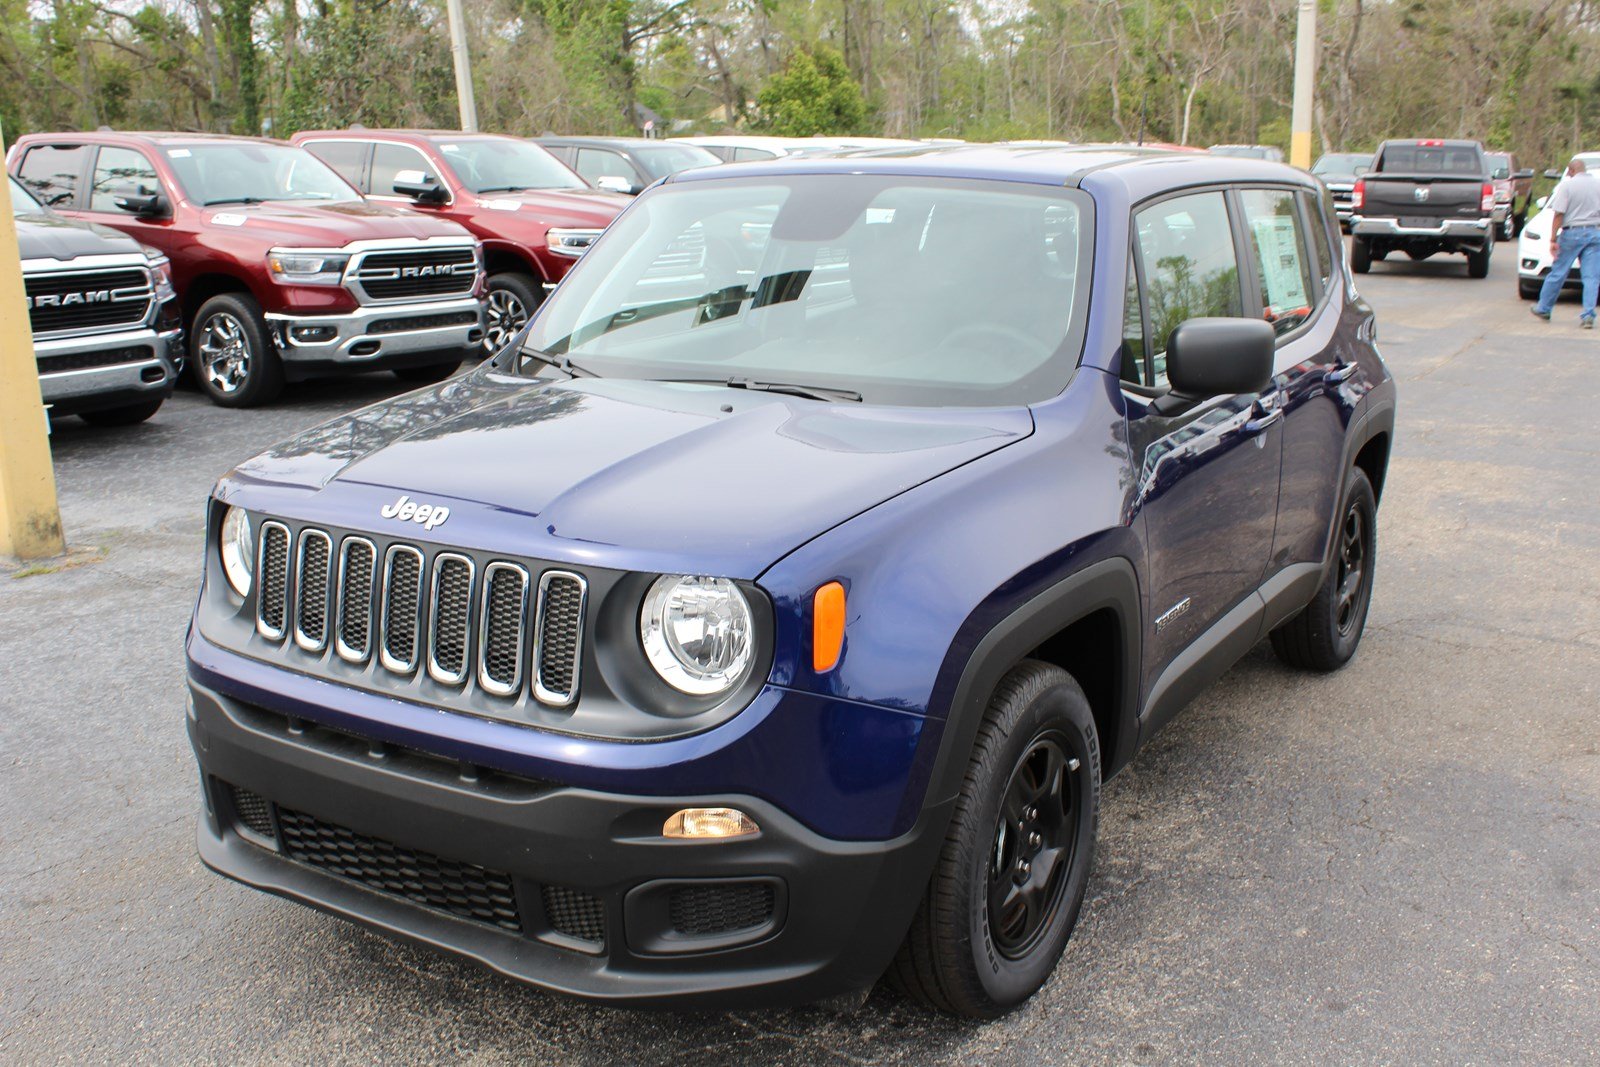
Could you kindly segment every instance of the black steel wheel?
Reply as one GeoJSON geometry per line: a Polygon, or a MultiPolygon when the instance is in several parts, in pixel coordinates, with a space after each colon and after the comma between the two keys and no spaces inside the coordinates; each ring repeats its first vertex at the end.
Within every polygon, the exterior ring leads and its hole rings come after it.
{"type": "Polygon", "coordinates": [[[1376,555],[1376,499],[1367,475],[1358,468],[1352,471],[1346,483],[1326,573],[1315,597],[1301,612],[1271,632],[1271,642],[1278,657],[1290,665],[1312,670],[1329,671],[1343,667],[1354,655],[1363,634],[1374,583],[1376,555]]]}
{"type": "Polygon", "coordinates": [[[922,901],[887,976],[901,991],[933,1008],[973,1018],[994,1018],[1025,1002],[1049,979],[1074,927],[1086,890],[1097,826],[1101,771],[1098,735],[1090,706],[1076,681],[1060,667],[1024,660],[1000,680],[973,742],[973,752],[939,856],[922,901]]]}

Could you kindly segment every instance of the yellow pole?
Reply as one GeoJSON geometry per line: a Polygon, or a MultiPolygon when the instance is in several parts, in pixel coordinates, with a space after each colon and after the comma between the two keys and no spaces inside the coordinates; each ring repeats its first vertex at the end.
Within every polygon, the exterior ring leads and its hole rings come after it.
{"type": "Polygon", "coordinates": [[[1293,90],[1290,165],[1303,169],[1309,169],[1312,163],[1312,123],[1317,53],[1317,0],[1299,0],[1293,90]]]}
{"type": "Polygon", "coordinates": [[[45,416],[25,297],[18,244],[9,191],[0,204],[0,556],[33,559],[62,555],[65,551],[45,416]]]}

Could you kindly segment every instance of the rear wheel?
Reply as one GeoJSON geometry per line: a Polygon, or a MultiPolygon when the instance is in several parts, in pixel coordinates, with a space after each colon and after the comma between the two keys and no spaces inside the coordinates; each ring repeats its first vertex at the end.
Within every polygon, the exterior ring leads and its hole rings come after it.
{"type": "Polygon", "coordinates": [[[164,402],[164,398],[138,404],[81,413],[80,418],[93,425],[111,427],[135,425],[146,421],[158,411],[164,402]]]}
{"type": "Polygon", "coordinates": [[[269,341],[259,305],[246,293],[228,293],[212,297],[203,304],[196,315],[191,334],[191,359],[195,380],[214,403],[226,407],[251,407],[269,402],[281,392],[284,380],[281,360],[269,341]]]}
{"type": "Polygon", "coordinates": [[[1372,260],[1371,250],[1369,242],[1359,237],[1352,238],[1350,257],[1350,264],[1353,271],[1358,274],[1365,274],[1369,273],[1372,260]]]}
{"type": "Polygon", "coordinates": [[[1493,247],[1493,241],[1487,241],[1479,251],[1468,253],[1468,271],[1470,278],[1481,279],[1487,277],[1489,273],[1493,247]]]}
{"type": "Polygon", "coordinates": [[[1311,670],[1332,671],[1344,666],[1354,655],[1363,633],[1373,587],[1376,552],[1376,502],[1372,486],[1364,471],[1357,468],[1347,478],[1333,549],[1333,559],[1319,591],[1305,609],[1270,633],[1271,642],[1277,656],[1289,665],[1311,670]]]}
{"type": "Polygon", "coordinates": [[[1079,685],[1064,670],[1036,661],[1023,661],[998,686],[980,729],[940,856],[922,902],[888,976],[904,992],[930,1006],[974,1018],[995,1018],[1027,1000],[1050,977],[1076,921],[1086,889],[1096,832],[1101,779],[1100,751],[1092,713],[1079,685]]]}
{"type": "Polygon", "coordinates": [[[519,272],[499,272],[488,278],[488,292],[485,301],[485,328],[483,344],[485,354],[491,356],[499,352],[523,328],[542,301],[542,290],[538,280],[527,274],[519,272]]]}

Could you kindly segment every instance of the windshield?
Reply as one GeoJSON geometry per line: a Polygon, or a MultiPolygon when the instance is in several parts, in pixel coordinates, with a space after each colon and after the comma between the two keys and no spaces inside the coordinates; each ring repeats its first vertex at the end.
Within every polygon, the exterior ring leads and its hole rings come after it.
{"type": "Polygon", "coordinates": [[[1312,168],[1312,173],[1320,175],[1329,173],[1363,175],[1370,169],[1372,156],[1363,154],[1330,154],[1319,158],[1312,168]]]}
{"type": "MultiPolygon", "coordinates": [[[[1077,190],[866,175],[796,176],[680,183],[659,187],[618,218],[549,299],[530,335],[526,347],[602,376],[724,383],[732,379],[849,392],[876,404],[987,405],[1032,402],[1059,393],[1075,368],[1088,289],[1091,224],[1088,198],[1077,190]]],[[[526,357],[523,369],[538,372],[544,364],[526,357]]]]}
{"type": "Polygon", "coordinates": [[[588,188],[584,181],[542,147],[521,140],[490,138],[462,138],[436,142],[436,147],[454,171],[459,181],[472,193],[564,189],[579,190],[588,188]]]}
{"type": "Polygon", "coordinates": [[[641,148],[634,153],[639,162],[652,179],[658,179],[684,170],[720,164],[721,160],[705,149],[688,145],[666,145],[641,148]]]}
{"type": "Polygon", "coordinates": [[[14,217],[25,214],[43,214],[49,210],[32,197],[15,178],[7,178],[10,191],[11,210],[14,217]]]}
{"type": "Polygon", "coordinates": [[[303,148],[286,145],[237,142],[165,148],[165,154],[187,196],[203,206],[281,201],[349,202],[361,199],[358,193],[325,164],[303,148]]]}

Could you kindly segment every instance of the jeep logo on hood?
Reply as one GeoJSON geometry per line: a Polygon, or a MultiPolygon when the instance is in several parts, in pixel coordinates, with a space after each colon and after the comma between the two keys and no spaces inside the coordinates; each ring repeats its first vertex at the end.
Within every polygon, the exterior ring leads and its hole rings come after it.
{"type": "Polygon", "coordinates": [[[418,523],[429,532],[449,519],[450,510],[447,506],[423,504],[411,500],[408,495],[402,495],[392,504],[380,507],[380,515],[384,518],[390,518],[418,523]]]}

